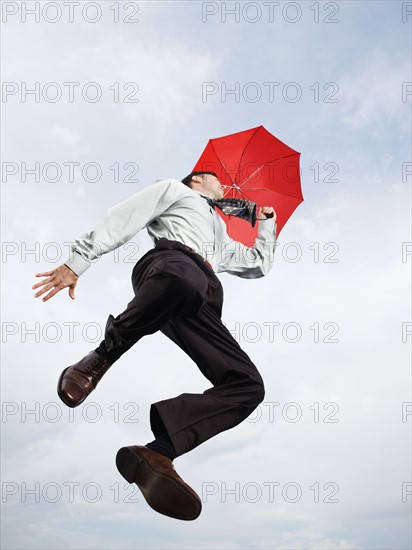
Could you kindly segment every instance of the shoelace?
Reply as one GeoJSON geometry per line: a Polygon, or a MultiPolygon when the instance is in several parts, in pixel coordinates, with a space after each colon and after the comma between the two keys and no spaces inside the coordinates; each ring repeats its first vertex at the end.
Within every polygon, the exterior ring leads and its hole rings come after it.
{"type": "Polygon", "coordinates": [[[85,373],[91,376],[93,384],[96,384],[110,367],[110,365],[107,361],[102,365],[103,358],[97,358],[85,371],[85,373]]]}

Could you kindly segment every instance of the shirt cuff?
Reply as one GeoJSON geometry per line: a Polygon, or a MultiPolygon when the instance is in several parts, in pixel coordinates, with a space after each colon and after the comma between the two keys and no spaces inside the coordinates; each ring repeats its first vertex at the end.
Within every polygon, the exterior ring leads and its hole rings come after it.
{"type": "Polygon", "coordinates": [[[67,261],[63,263],[68,267],[79,277],[91,266],[91,262],[87,261],[78,252],[74,252],[67,261]]]}
{"type": "Polygon", "coordinates": [[[265,219],[258,220],[258,231],[265,230],[267,230],[271,232],[276,234],[277,225],[275,220],[274,222],[274,218],[266,218],[268,219],[263,220],[265,219]]]}

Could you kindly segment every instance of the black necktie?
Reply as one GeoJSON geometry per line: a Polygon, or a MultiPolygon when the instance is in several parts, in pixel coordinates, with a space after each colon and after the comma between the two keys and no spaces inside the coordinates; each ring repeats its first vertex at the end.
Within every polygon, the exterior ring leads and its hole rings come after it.
{"type": "Polygon", "coordinates": [[[216,206],[223,211],[224,214],[241,218],[251,223],[252,227],[254,227],[256,222],[256,212],[257,204],[253,201],[234,198],[213,199],[202,194],[201,196],[206,199],[209,204],[214,210],[216,206]]]}

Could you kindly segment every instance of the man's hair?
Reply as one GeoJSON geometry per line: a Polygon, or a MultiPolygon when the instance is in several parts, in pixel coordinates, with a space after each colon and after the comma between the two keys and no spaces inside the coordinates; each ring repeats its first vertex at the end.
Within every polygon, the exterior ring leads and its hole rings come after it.
{"type": "Polygon", "coordinates": [[[194,171],[181,180],[183,184],[188,185],[186,186],[191,187],[190,183],[191,183],[193,176],[201,175],[205,174],[209,174],[214,176],[217,178],[218,178],[217,174],[215,172],[209,171],[194,171]]]}

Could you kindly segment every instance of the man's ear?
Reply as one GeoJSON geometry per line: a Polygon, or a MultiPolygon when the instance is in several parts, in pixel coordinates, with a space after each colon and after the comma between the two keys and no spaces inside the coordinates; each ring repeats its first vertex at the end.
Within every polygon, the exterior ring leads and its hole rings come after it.
{"type": "Polygon", "coordinates": [[[194,181],[196,183],[201,184],[203,180],[202,179],[200,175],[196,175],[192,177],[192,182],[194,181]]]}

